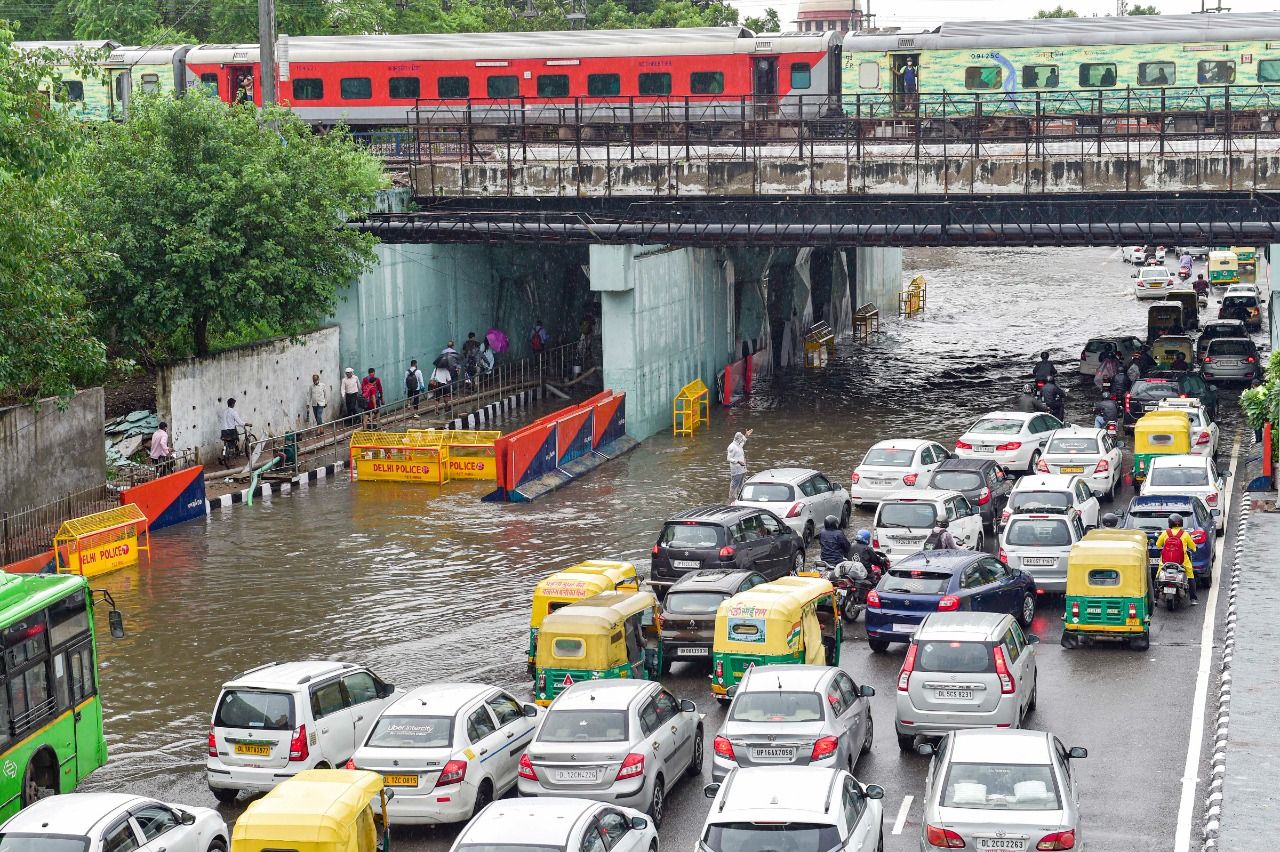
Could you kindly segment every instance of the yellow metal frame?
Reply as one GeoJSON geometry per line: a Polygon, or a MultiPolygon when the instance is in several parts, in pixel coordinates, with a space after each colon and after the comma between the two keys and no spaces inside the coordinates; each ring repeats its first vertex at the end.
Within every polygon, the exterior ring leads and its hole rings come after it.
{"type": "Polygon", "coordinates": [[[901,316],[914,317],[925,309],[927,301],[927,291],[926,282],[923,276],[916,276],[909,283],[906,289],[899,294],[899,312],[901,316]]]}
{"type": "Polygon", "coordinates": [[[76,573],[86,577],[99,576],[137,563],[139,552],[146,552],[150,562],[149,521],[144,512],[135,504],[130,503],[110,510],[67,520],[60,527],[53,540],[56,570],[60,573],[76,573]]]}
{"type": "Polygon", "coordinates": [[[683,387],[673,400],[673,435],[693,435],[699,425],[706,426],[709,422],[709,389],[701,379],[696,379],[683,387]]]}
{"type": "Polygon", "coordinates": [[[805,368],[812,368],[825,367],[829,360],[834,357],[836,340],[828,325],[824,322],[816,326],[807,333],[804,341],[805,363],[805,368]]]}
{"type": "Polygon", "coordinates": [[[360,431],[352,434],[349,449],[349,475],[352,480],[426,482],[432,484],[444,484],[451,480],[449,465],[451,447],[445,443],[445,430],[416,430],[412,432],[397,433],[376,431],[360,431]]]}
{"type": "Polygon", "coordinates": [[[410,429],[405,434],[448,447],[447,463],[450,480],[460,479],[496,482],[496,442],[503,434],[497,430],[472,430],[410,429]]]}

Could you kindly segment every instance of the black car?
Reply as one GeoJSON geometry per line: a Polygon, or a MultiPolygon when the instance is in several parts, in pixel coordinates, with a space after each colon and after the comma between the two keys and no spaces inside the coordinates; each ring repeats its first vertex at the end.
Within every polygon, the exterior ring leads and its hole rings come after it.
{"type": "Polygon", "coordinates": [[[929,476],[923,487],[927,489],[958,491],[968,498],[971,505],[977,507],[986,528],[993,532],[995,524],[1008,500],[1013,487],[1013,479],[1002,465],[990,459],[968,457],[949,459],[941,463],[929,476]]]}
{"type": "Polygon", "coordinates": [[[1147,412],[1155,409],[1161,400],[1170,398],[1187,397],[1198,399],[1211,420],[1216,418],[1217,393],[1215,388],[1207,383],[1199,373],[1167,370],[1159,370],[1151,373],[1133,384],[1125,396],[1124,411],[1126,425],[1132,425],[1147,412]]]}
{"type": "Polygon", "coordinates": [[[706,570],[687,573],[671,586],[664,599],[661,634],[664,650],[663,672],[670,670],[671,662],[682,661],[710,663],[716,614],[719,606],[724,600],[768,581],[758,571],[738,570],[706,570]]]}
{"type": "Polygon", "coordinates": [[[718,505],[688,510],[673,517],[666,522],[652,550],[650,583],[659,595],[663,595],[682,576],[692,571],[708,569],[731,569],[754,570],[772,580],[800,570],[804,564],[805,554],[803,540],[773,513],[760,508],[718,505]]]}
{"type": "Polygon", "coordinates": [[[1261,331],[1261,306],[1256,296],[1243,294],[1226,295],[1220,304],[1218,316],[1219,319],[1241,319],[1248,331],[1261,331]]]}

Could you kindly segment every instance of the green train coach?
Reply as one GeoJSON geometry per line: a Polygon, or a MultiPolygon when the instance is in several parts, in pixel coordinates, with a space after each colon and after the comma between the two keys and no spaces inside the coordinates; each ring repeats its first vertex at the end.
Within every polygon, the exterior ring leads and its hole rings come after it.
{"type": "Polygon", "coordinates": [[[121,120],[127,115],[130,98],[139,93],[170,92],[180,95],[186,91],[188,84],[184,58],[191,49],[190,45],[159,45],[144,47],[124,47],[113,41],[18,41],[13,44],[19,50],[42,53],[53,59],[58,75],[59,99],[70,114],[85,120],[121,120]],[[85,75],[80,68],[85,65],[96,67],[99,73],[85,75]]]}

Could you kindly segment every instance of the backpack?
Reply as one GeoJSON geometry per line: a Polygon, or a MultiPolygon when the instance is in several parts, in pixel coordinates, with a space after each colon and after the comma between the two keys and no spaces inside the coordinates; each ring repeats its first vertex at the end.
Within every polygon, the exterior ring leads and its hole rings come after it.
{"type": "Polygon", "coordinates": [[[407,393],[411,395],[419,391],[419,386],[415,370],[411,369],[406,372],[405,385],[407,393]]]}
{"type": "Polygon", "coordinates": [[[935,530],[927,537],[923,545],[922,549],[926,551],[937,550],[941,547],[944,532],[935,530]]]}
{"type": "Polygon", "coordinates": [[[1166,537],[1166,541],[1161,550],[1161,563],[1171,563],[1183,565],[1186,553],[1181,531],[1176,537],[1171,534],[1166,537]]]}
{"type": "Polygon", "coordinates": [[[543,349],[544,345],[540,329],[536,328],[531,333],[530,343],[532,351],[539,352],[543,349]]]}

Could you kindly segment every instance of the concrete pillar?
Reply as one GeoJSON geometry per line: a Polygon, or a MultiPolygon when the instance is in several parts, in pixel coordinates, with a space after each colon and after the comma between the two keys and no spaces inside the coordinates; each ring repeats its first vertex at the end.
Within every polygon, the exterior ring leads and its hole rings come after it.
{"type": "Polygon", "coordinates": [[[590,250],[590,287],[601,294],[604,387],[627,392],[627,433],[639,441],[671,426],[672,399],[683,385],[699,377],[714,391],[716,378],[734,356],[735,340],[732,268],[712,249],[672,249],[660,247],[591,245],[590,250]]]}
{"type": "Polygon", "coordinates": [[[871,302],[879,308],[882,320],[896,315],[898,308],[898,296],[902,288],[902,249],[894,247],[858,247],[854,252],[854,309],[871,302]]]}

